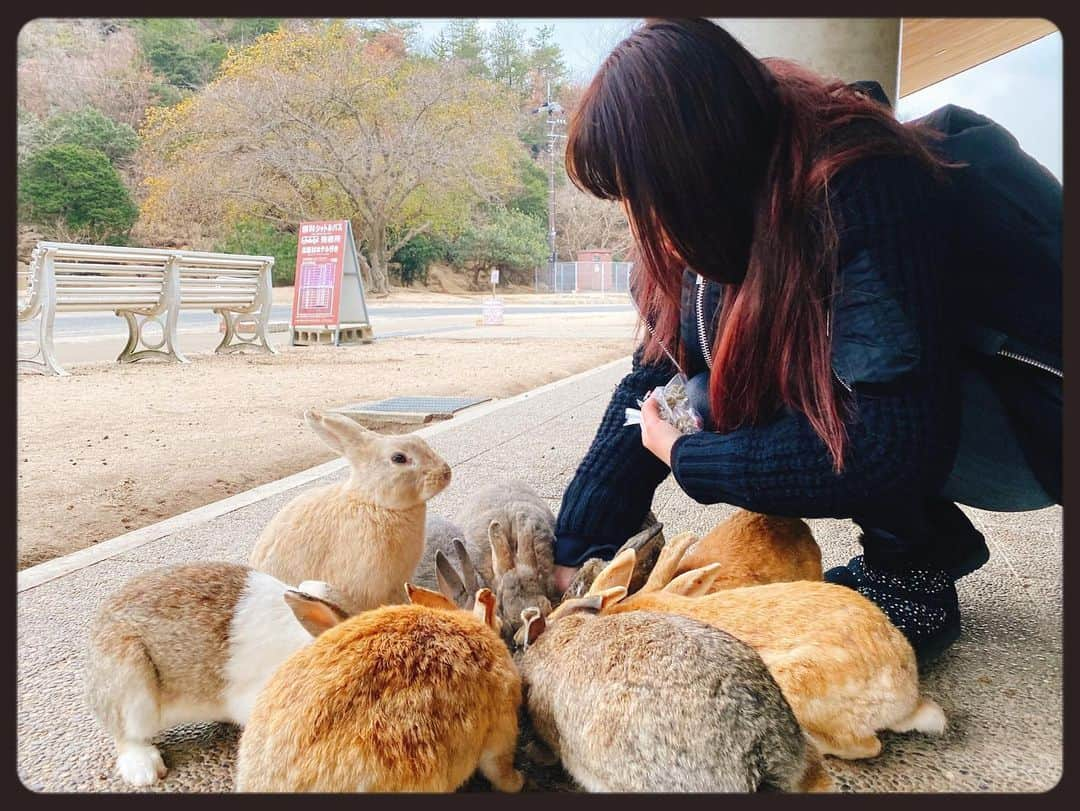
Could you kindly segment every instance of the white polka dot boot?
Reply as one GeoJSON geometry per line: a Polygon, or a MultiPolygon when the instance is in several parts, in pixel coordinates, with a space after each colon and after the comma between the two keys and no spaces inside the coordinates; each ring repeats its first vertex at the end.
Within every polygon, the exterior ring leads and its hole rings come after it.
{"type": "Polygon", "coordinates": [[[953,579],[945,570],[911,569],[903,571],[889,571],[870,568],[861,555],[854,558],[845,566],[836,567],[826,572],[824,577],[826,581],[853,588],[878,606],[910,641],[920,662],[925,663],[935,659],[959,637],[961,629],[958,601],[953,579]]]}

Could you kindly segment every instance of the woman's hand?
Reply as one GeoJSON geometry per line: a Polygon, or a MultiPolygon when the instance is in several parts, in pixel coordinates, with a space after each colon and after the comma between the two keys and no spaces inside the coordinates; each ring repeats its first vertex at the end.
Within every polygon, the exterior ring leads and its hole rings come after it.
{"type": "Polygon", "coordinates": [[[663,419],[660,412],[658,402],[650,397],[646,401],[641,410],[642,417],[641,426],[642,444],[670,468],[671,462],[670,455],[673,444],[681,435],[679,431],[663,419]]]}
{"type": "Polygon", "coordinates": [[[572,567],[556,565],[553,570],[555,585],[561,595],[565,593],[568,587],[578,572],[579,567],[572,567]]]}

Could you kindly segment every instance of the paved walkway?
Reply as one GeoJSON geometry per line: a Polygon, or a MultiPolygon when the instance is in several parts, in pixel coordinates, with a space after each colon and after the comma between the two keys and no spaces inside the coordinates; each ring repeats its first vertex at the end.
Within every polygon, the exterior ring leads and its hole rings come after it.
{"type": "MultiPolygon", "coordinates": [[[[843,791],[1044,791],[1057,783],[1062,769],[1061,509],[1053,508],[1030,514],[969,513],[992,545],[992,561],[958,585],[966,623],[963,640],[924,674],[925,692],[939,701],[949,717],[950,728],[942,738],[886,734],[884,753],[875,760],[850,763],[829,759],[829,768],[843,791]]],[[[304,488],[342,478],[344,472],[337,463],[266,486],[20,574],[18,602],[18,774],[29,788],[47,791],[126,791],[113,773],[113,749],[88,713],[82,698],[81,652],[88,620],[102,599],[130,576],[162,564],[206,560],[244,561],[259,532],[277,510],[304,488]]],[[[453,484],[430,505],[435,512],[452,516],[470,489],[503,476],[523,477],[555,506],[588,445],[612,389],[629,365],[622,361],[502,403],[482,407],[422,432],[453,467],[453,484]]],[[[155,791],[228,791],[232,788],[231,767],[238,731],[221,724],[173,729],[161,742],[170,773],[155,791]]],[[[659,489],[654,510],[670,531],[706,530],[731,511],[729,507],[703,507],[685,497],[670,478],[659,489]]],[[[855,526],[845,521],[811,521],[827,566],[845,561],[857,548],[855,526]]]]}

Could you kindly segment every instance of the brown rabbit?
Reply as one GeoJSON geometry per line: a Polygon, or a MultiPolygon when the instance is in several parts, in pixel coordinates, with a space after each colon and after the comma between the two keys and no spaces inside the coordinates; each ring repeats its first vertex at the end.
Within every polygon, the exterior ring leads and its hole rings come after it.
{"type": "MultiPolygon", "coordinates": [[[[696,618],[724,630],[754,648],[762,657],[805,731],[823,753],[849,759],[874,757],[882,750],[877,730],[941,733],[945,727],[945,714],[935,702],[920,695],[915,655],[908,641],[879,608],[854,590],[823,582],[797,581],[708,592],[721,567],[718,563],[673,577],[694,536],[688,533],[673,538],[664,549],[646,585],[638,592],[604,609],[613,615],[630,611],[656,611],[696,618]]],[[[628,581],[634,565],[632,549],[618,555],[592,585],[594,590],[610,589],[628,581]]]]}
{"type": "Polygon", "coordinates": [[[535,546],[531,543],[518,543],[515,551],[511,546],[505,530],[499,521],[492,521],[488,530],[495,590],[502,620],[501,625],[504,636],[511,638],[521,625],[521,614],[526,608],[535,607],[544,617],[553,609],[547,597],[547,578],[538,562],[535,546]]]}
{"type": "Polygon", "coordinates": [[[505,645],[492,628],[495,616],[495,596],[485,588],[476,595],[474,612],[462,611],[439,593],[406,585],[411,605],[383,606],[338,624],[284,663],[261,692],[240,741],[237,766],[237,790],[267,792],[451,792],[463,784],[477,768],[500,790],[517,792],[524,780],[513,764],[522,684],[505,645]]]}
{"type": "Polygon", "coordinates": [[[249,565],[287,582],[319,580],[333,583],[340,592],[344,607],[350,614],[402,601],[401,586],[412,574],[420,560],[424,545],[426,502],[450,484],[450,467],[421,438],[409,435],[384,436],[364,428],[346,416],[307,411],[306,422],[325,443],[348,459],[352,470],[348,481],[306,491],[289,502],[266,526],[252,552],[249,565]]]}
{"type": "Polygon", "coordinates": [[[719,573],[709,592],[744,586],[803,580],[822,581],[821,552],[805,520],[760,514],[740,509],[691,546],[677,567],[680,574],[715,563],[720,563],[719,573]]]}

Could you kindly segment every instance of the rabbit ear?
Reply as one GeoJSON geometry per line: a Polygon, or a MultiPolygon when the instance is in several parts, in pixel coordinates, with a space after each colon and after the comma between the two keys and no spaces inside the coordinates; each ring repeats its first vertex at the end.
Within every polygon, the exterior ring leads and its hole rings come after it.
{"type": "Polygon", "coordinates": [[[474,564],[461,538],[453,538],[453,546],[456,554],[459,560],[461,573],[464,580],[464,586],[468,594],[474,594],[481,588],[474,564]]]}
{"type": "Polygon", "coordinates": [[[634,571],[636,560],[636,554],[632,548],[628,548],[618,553],[595,578],[587,593],[592,594],[599,593],[613,586],[620,586],[627,590],[634,571]]]}
{"type": "Polygon", "coordinates": [[[490,589],[484,588],[476,592],[475,599],[475,604],[473,610],[474,615],[494,631],[499,632],[496,611],[496,597],[490,589]]]}
{"type": "Polygon", "coordinates": [[[409,602],[415,605],[444,610],[458,610],[458,605],[440,593],[408,583],[405,583],[405,590],[409,602]]]}
{"type": "Polygon", "coordinates": [[[535,571],[537,568],[537,561],[534,540],[531,534],[526,533],[524,534],[519,534],[516,552],[516,563],[519,563],[526,567],[535,571]]]}
{"type": "Polygon", "coordinates": [[[641,592],[657,591],[663,588],[675,577],[679,565],[687,550],[699,539],[693,533],[685,532],[676,536],[666,543],[660,552],[656,563],[645,584],[641,589],[641,592]]]}
{"type": "Polygon", "coordinates": [[[468,603],[470,594],[458,573],[452,566],[441,550],[437,550],[436,555],[436,575],[439,591],[458,606],[465,607],[468,603]]]}
{"type": "Polygon", "coordinates": [[[489,526],[488,533],[492,554],[493,573],[497,579],[516,566],[505,530],[498,521],[492,521],[489,526]]]}
{"type": "Polygon", "coordinates": [[[331,413],[324,413],[316,409],[309,409],[305,414],[305,419],[307,423],[326,445],[340,454],[345,454],[349,448],[366,441],[373,437],[378,435],[362,426],[354,420],[339,414],[331,413]]]}
{"type": "Polygon", "coordinates": [[[597,593],[569,599],[562,602],[552,611],[548,614],[547,621],[551,622],[576,612],[599,612],[604,604],[604,595],[597,593]]]}
{"type": "Polygon", "coordinates": [[[328,601],[294,589],[284,591],[284,599],[302,626],[315,638],[325,631],[348,618],[348,614],[340,607],[328,601]]]}
{"type": "Polygon", "coordinates": [[[722,564],[718,562],[686,572],[670,581],[662,590],[666,593],[675,594],[690,597],[705,595],[719,576],[722,564]]]}
{"type": "Polygon", "coordinates": [[[523,610],[520,615],[523,624],[514,635],[514,643],[526,648],[533,643],[546,629],[546,621],[537,607],[530,607],[523,610]]]}

